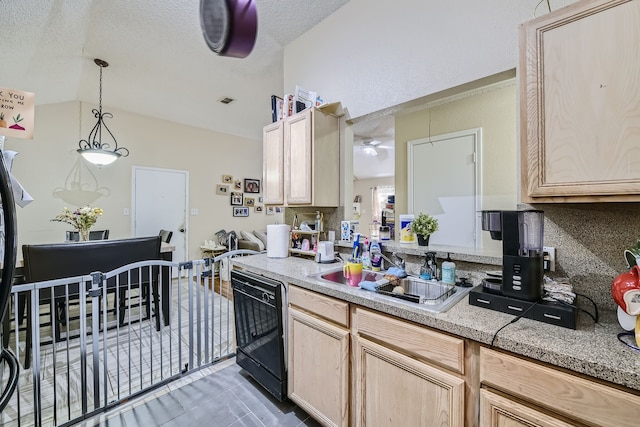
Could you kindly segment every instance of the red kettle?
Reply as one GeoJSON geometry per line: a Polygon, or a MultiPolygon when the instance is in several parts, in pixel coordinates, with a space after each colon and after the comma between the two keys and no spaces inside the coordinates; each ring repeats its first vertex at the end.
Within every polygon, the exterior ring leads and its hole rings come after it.
{"type": "Polygon", "coordinates": [[[612,281],[611,292],[614,300],[626,313],[633,316],[640,315],[640,268],[638,265],[634,265],[628,272],[620,274],[612,281]]]}

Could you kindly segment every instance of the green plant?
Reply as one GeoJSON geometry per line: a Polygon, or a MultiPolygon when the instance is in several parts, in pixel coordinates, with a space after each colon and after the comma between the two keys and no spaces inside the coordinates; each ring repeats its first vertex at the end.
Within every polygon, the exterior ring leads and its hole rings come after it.
{"type": "Polygon", "coordinates": [[[438,230],[438,220],[428,214],[421,213],[411,222],[411,229],[414,233],[419,235],[428,236],[438,230]]]}

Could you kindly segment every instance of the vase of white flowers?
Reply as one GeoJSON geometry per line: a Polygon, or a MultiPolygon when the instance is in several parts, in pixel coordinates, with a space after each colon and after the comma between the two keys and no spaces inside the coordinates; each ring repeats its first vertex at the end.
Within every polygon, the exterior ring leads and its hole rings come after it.
{"type": "Polygon", "coordinates": [[[89,232],[91,228],[96,222],[99,216],[103,215],[103,211],[101,208],[93,207],[93,208],[88,205],[72,211],[65,207],[62,213],[55,216],[51,221],[67,223],[73,226],[78,232],[80,241],[89,241],[89,232]]]}

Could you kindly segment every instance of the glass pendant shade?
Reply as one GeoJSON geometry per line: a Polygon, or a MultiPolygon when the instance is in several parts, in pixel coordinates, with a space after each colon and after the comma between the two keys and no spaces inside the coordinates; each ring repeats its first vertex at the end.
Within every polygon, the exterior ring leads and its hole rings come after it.
{"type": "Polygon", "coordinates": [[[103,166],[108,165],[116,161],[121,155],[121,154],[111,151],[100,149],[78,149],[77,151],[81,154],[83,158],[89,162],[98,166],[103,166]]]}

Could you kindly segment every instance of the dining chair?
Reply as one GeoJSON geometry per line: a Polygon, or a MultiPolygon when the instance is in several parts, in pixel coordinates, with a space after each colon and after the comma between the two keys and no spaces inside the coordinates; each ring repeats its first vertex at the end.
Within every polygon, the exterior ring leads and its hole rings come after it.
{"type": "MultiPolygon", "coordinates": [[[[89,241],[98,240],[107,240],[109,236],[109,229],[105,230],[97,230],[89,232],[89,241]]],[[[66,231],[66,241],[79,241],[79,231],[66,231]]]]}
{"type": "Polygon", "coordinates": [[[169,243],[172,237],[173,232],[167,230],[161,229],[159,233],[159,234],[161,237],[162,242],[169,243]]]}

